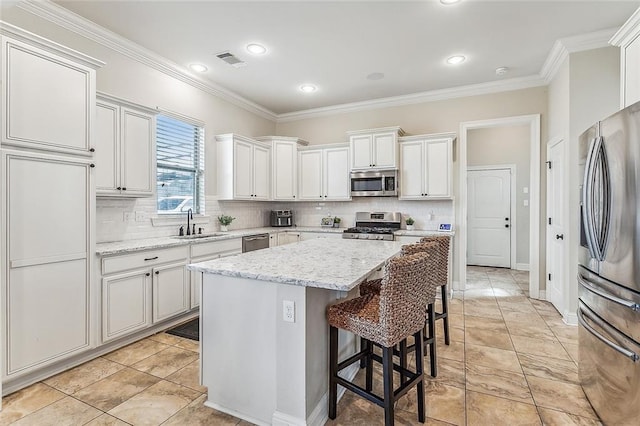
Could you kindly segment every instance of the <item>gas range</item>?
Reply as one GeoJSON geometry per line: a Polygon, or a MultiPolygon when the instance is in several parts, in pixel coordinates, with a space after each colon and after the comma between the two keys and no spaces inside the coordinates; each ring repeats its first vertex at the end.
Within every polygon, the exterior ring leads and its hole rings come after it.
{"type": "Polygon", "coordinates": [[[356,226],[351,228],[346,229],[343,233],[343,239],[362,239],[373,240],[394,241],[394,231],[400,229],[401,221],[401,214],[388,212],[356,212],[356,226]]]}

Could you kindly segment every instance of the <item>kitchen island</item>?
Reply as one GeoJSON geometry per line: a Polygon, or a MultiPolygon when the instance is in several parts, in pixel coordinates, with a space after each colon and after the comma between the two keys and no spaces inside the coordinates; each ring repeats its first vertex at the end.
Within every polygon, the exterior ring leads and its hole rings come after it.
{"type": "MultiPolygon", "coordinates": [[[[203,272],[200,326],[201,340],[201,383],[208,388],[208,398],[205,405],[257,424],[298,425],[322,425],[327,419],[328,361],[328,328],[325,314],[327,305],[355,293],[357,285],[401,250],[401,243],[392,241],[340,240],[315,239],[191,265],[190,269],[203,272]],[[293,310],[284,307],[293,305],[293,310]]],[[[356,350],[357,341],[351,334],[340,335],[340,357],[344,358],[356,350]]]]}

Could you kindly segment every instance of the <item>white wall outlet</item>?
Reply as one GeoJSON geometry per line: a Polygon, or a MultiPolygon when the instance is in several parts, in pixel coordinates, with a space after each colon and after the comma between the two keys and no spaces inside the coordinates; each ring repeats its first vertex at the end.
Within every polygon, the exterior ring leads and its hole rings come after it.
{"type": "Polygon", "coordinates": [[[123,218],[124,222],[128,222],[133,221],[135,217],[134,212],[124,212],[123,214],[123,218]]]}
{"type": "Polygon", "coordinates": [[[286,322],[295,322],[295,305],[294,301],[284,300],[283,303],[283,320],[286,322]]]}
{"type": "Polygon", "coordinates": [[[136,211],[135,214],[135,221],[138,222],[142,222],[146,219],[144,211],[136,211]]]}

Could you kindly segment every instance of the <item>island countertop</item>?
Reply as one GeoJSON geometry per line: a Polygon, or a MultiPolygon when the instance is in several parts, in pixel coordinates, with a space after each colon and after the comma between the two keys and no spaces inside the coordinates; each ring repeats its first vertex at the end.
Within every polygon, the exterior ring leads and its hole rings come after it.
{"type": "Polygon", "coordinates": [[[366,278],[370,273],[383,265],[386,261],[400,252],[403,243],[397,241],[315,239],[293,244],[285,245],[189,265],[189,269],[211,274],[245,278],[278,283],[343,291],[351,290],[366,278]]]}

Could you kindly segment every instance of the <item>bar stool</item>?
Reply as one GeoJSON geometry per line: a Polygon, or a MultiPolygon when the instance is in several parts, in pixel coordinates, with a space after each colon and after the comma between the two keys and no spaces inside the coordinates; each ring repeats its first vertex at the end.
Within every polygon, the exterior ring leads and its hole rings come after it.
{"type": "MultiPolygon", "coordinates": [[[[432,377],[437,377],[437,359],[435,325],[435,297],[440,277],[436,270],[437,268],[436,262],[439,255],[439,247],[437,242],[408,244],[402,247],[401,255],[412,255],[416,253],[424,252],[432,254],[433,258],[430,264],[429,272],[425,274],[423,278],[427,284],[426,290],[427,294],[426,310],[425,314],[426,318],[425,328],[423,334],[423,348],[429,347],[430,363],[430,373],[432,377]]],[[[360,284],[360,295],[373,294],[379,294],[381,287],[381,279],[366,281],[360,284]]],[[[414,341],[414,346],[408,347],[401,343],[398,353],[402,364],[406,363],[406,352],[414,350],[417,341],[414,341]]],[[[362,359],[360,366],[363,368],[367,366],[366,360],[362,359]]],[[[361,338],[361,347],[367,344],[365,340],[361,338]]]]}
{"type": "Polygon", "coordinates": [[[413,335],[415,341],[421,342],[425,319],[424,312],[427,294],[426,288],[427,284],[423,278],[428,272],[432,255],[425,253],[418,253],[411,256],[402,256],[391,259],[386,264],[379,294],[372,293],[329,306],[327,310],[327,319],[330,327],[329,394],[329,418],[335,419],[337,414],[337,384],[384,408],[386,426],[394,425],[394,403],[416,385],[417,397],[418,419],[423,424],[425,420],[423,364],[422,345],[416,345],[416,371],[412,372],[403,366],[393,363],[394,347],[413,335]],[[359,352],[343,361],[338,362],[338,329],[347,330],[369,342],[359,352]],[[339,371],[364,358],[367,358],[366,385],[365,389],[339,376],[339,371]],[[380,397],[372,392],[372,364],[374,360],[382,363],[384,396],[380,397]],[[394,370],[399,372],[403,380],[396,390],[393,385],[393,374],[394,370]],[[371,342],[382,347],[382,357],[374,353],[371,342]]]}
{"type": "Polygon", "coordinates": [[[438,255],[435,267],[435,271],[437,275],[438,283],[441,290],[442,312],[435,312],[435,321],[441,320],[443,321],[444,339],[446,345],[450,345],[449,319],[448,316],[448,291],[447,293],[449,256],[450,241],[451,237],[442,235],[444,236],[432,236],[424,237],[419,241],[422,243],[437,243],[439,247],[437,251],[438,255]]]}

